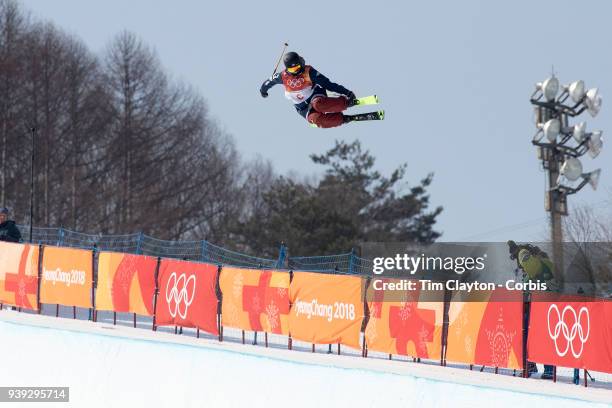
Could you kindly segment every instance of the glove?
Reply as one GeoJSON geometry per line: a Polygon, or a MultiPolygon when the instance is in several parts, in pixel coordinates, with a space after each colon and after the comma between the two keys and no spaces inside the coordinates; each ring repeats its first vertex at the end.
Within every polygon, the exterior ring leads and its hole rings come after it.
{"type": "Polygon", "coordinates": [[[260,93],[263,98],[264,98],[268,97],[268,93],[262,88],[261,90],[260,88],[260,93]]]}
{"type": "Polygon", "coordinates": [[[351,107],[357,104],[357,99],[355,95],[352,91],[348,91],[350,92],[344,96],[347,98],[348,103],[348,107],[351,107]]]}

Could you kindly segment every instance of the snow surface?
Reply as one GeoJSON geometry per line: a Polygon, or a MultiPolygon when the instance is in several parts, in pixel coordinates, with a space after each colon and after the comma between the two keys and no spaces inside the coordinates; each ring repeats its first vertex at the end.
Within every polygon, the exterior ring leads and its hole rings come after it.
{"type": "MultiPolygon", "coordinates": [[[[513,407],[522,406],[595,407],[612,406],[612,391],[559,384],[430,365],[322,354],[314,354],[216,341],[86,321],[65,319],[1,310],[0,315],[0,386],[70,386],[70,407],[280,407],[421,407],[438,406],[461,407],[513,407]]],[[[60,403],[45,406],[69,406],[60,403]]]]}

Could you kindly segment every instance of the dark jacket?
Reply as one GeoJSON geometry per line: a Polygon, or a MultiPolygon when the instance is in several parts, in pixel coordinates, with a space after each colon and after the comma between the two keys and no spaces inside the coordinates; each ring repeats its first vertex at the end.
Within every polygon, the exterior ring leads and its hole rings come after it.
{"type": "Polygon", "coordinates": [[[8,220],[1,224],[0,225],[0,241],[13,242],[19,242],[21,239],[21,234],[14,221],[8,220]]]}

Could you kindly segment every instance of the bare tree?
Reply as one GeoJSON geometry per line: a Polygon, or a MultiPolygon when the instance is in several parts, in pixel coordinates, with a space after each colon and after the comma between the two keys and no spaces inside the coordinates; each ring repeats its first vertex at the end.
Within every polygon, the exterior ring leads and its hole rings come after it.
{"type": "Polygon", "coordinates": [[[21,141],[26,129],[22,120],[23,99],[24,43],[24,37],[28,28],[28,17],[20,8],[17,2],[12,0],[0,0],[0,123],[1,127],[0,146],[0,201],[1,205],[18,205],[19,199],[16,189],[20,180],[15,180],[16,175],[15,170],[22,165],[19,161],[19,157],[23,150],[21,141]]]}
{"type": "Polygon", "coordinates": [[[612,282],[612,219],[591,206],[582,206],[573,210],[564,223],[564,230],[569,243],[567,247],[574,255],[570,266],[569,275],[577,275],[580,282],[582,276],[586,276],[588,280],[582,288],[587,294],[606,295],[612,282]]]}

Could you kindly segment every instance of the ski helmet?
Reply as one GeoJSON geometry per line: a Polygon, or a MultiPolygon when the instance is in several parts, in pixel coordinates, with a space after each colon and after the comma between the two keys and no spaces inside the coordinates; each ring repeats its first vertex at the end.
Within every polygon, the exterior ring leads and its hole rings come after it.
{"type": "Polygon", "coordinates": [[[305,63],[304,59],[300,55],[295,52],[289,52],[285,54],[283,60],[284,64],[288,73],[295,75],[299,74],[303,72],[305,67],[305,63]],[[299,67],[299,69],[295,70],[296,67],[299,67]],[[290,70],[293,69],[293,73],[292,70],[290,70]]]}

